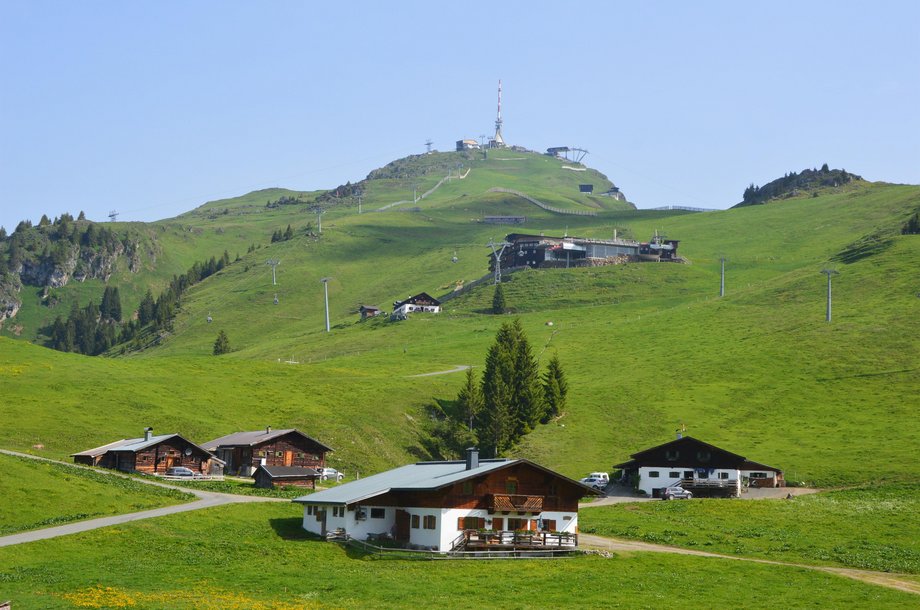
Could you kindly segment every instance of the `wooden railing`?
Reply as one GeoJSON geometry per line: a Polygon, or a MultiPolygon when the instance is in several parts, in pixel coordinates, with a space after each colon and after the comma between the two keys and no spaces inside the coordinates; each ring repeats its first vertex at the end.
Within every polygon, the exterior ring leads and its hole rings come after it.
{"type": "MultiPolygon", "coordinates": [[[[466,530],[460,535],[463,539],[460,548],[469,548],[483,546],[502,546],[544,548],[572,548],[577,547],[577,534],[573,533],[559,532],[515,531],[492,531],[466,530]]],[[[461,542],[459,537],[452,549],[461,542]]]]}
{"type": "Polygon", "coordinates": [[[512,494],[491,494],[489,501],[489,509],[494,512],[524,512],[537,513],[542,512],[544,497],[536,495],[512,494]]]}

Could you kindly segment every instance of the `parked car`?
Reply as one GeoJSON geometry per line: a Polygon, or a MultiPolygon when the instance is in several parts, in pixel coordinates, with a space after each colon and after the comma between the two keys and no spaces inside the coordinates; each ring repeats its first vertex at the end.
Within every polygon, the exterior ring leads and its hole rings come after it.
{"type": "Polygon", "coordinates": [[[333,468],[318,468],[319,476],[320,480],[326,481],[327,480],[334,480],[339,482],[344,479],[344,474],[340,472],[333,468]]]}
{"type": "Polygon", "coordinates": [[[579,481],[584,484],[599,490],[603,490],[606,488],[608,481],[597,477],[591,476],[587,476],[579,481]]]}
{"type": "Polygon", "coordinates": [[[678,486],[675,487],[669,487],[665,488],[662,494],[662,498],[665,500],[682,499],[692,499],[692,493],[678,486]]]}
{"type": "Polygon", "coordinates": [[[193,477],[197,474],[190,469],[186,467],[169,467],[166,472],[166,476],[183,477],[193,477]]]}
{"type": "Polygon", "coordinates": [[[592,472],[587,476],[600,479],[604,481],[606,486],[609,482],[609,477],[608,473],[604,472],[592,472]]]}

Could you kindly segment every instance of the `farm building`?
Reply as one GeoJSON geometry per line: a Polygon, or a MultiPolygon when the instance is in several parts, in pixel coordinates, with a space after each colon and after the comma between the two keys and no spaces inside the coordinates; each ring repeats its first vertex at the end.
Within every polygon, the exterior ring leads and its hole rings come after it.
{"type": "Polygon", "coordinates": [[[472,139],[463,139],[456,142],[456,151],[475,150],[480,149],[480,144],[476,140],[472,139]]]}
{"type": "Polygon", "coordinates": [[[364,320],[371,317],[375,317],[383,313],[381,309],[375,306],[361,305],[359,308],[359,312],[362,320],[364,320]]]}
{"type": "MultiPolygon", "coordinates": [[[[677,254],[678,240],[664,240],[655,236],[648,243],[616,238],[609,240],[593,239],[573,237],[557,237],[513,233],[506,236],[504,240],[510,244],[504,251],[501,258],[502,268],[509,268],[527,266],[534,268],[546,268],[595,266],[634,261],[681,261],[677,254]]],[[[494,270],[494,256],[490,256],[490,269],[494,270]]]]}
{"type": "Polygon", "coordinates": [[[445,552],[480,548],[511,549],[555,546],[573,548],[577,547],[578,499],[599,492],[525,459],[478,459],[478,450],[468,449],[465,461],[421,462],[405,466],[293,500],[304,505],[304,529],[317,535],[338,532],[357,539],[391,537],[409,547],[445,552]]]}
{"type": "Polygon", "coordinates": [[[440,301],[423,292],[410,297],[403,301],[394,302],[393,309],[393,316],[404,316],[410,313],[417,312],[439,313],[441,304],[440,301]]]}
{"type": "Polygon", "coordinates": [[[273,466],[315,468],[325,467],[325,454],[333,449],[295,429],[273,430],[270,426],[263,430],[242,432],[238,432],[218,438],[203,444],[205,448],[219,457],[225,464],[224,473],[245,476],[252,476],[260,465],[273,466]]]}
{"type": "Polygon", "coordinates": [[[784,487],[785,483],[782,470],[749,460],[742,456],[688,436],[678,435],[678,439],[631,455],[631,459],[613,467],[622,470],[624,479],[636,481],[638,489],[653,497],[659,497],[662,488],[679,486],[690,491],[696,496],[739,496],[744,483],[754,487],[784,487]]]}
{"type": "Polygon", "coordinates": [[[255,482],[255,487],[270,489],[277,485],[280,487],[288,486],[309,487],[315,489],[315,481],[319,477],[319,473],[315,468],[272,466],[260,465],[253,475],[255,482]]]}
{"type": "Polygon", "coordinates": [[[164,474],[168,468],[182,466],[203,474],[209,474],[213,468],[221,467],[223,463],[208,451],[177,434],[153,435],[152,428],[146,428],[144,437],[121,440],[78,453],[72,454],[75,463],[125,471],[135,471],[150,474],[164,474]]]}

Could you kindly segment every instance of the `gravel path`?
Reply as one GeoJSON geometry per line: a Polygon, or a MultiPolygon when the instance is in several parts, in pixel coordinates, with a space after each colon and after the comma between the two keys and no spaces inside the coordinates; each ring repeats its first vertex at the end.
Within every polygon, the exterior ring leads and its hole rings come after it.
{"type": "Polygon", "coordinates": [[[414,378],[449,374],[464,371],[472,367],[469,365],[458,365],[454,368],[449,370],[414,375],[408,376],[414,378]]]}

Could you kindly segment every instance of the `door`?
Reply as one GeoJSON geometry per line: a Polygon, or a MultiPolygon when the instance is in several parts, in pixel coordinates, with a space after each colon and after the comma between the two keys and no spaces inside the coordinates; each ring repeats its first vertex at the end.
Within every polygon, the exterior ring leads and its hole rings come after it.
{"type": "Polygon", "coordinates": [[[395,518],[396,534],[395,536],[397,541],[408,541],[410,538],[410,514],[406,511],[397,508],[395,518]]]}
{"type": "Polygon", "coordinates": [[[292,466],[293,460],[293,451],[285,451],[284,454],[284,459],[283,466],[288,467],[292,466]]]}
{"type": "Polygon", "coordinates": [[[325,536],[327,532],[327,510],[317,510],[316,520],[320,522],[321,536],[325,536]]]}

